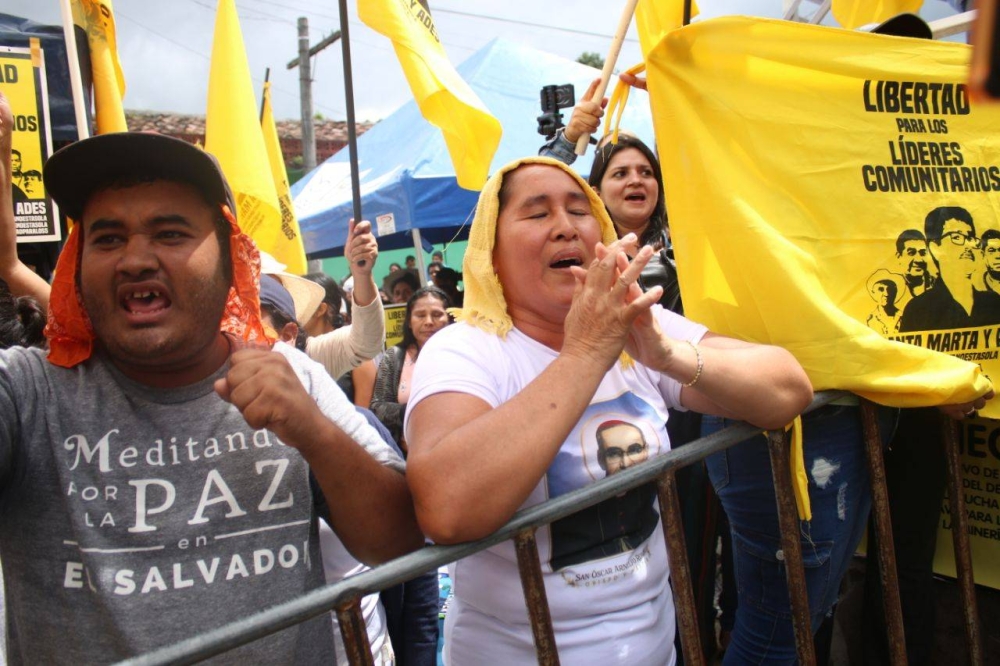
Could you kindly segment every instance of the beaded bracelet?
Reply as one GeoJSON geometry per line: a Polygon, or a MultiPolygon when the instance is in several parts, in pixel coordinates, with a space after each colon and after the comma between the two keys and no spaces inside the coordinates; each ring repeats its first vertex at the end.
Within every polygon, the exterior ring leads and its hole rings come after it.
{"type": "Polygon", "coordinates": [[[698,382],[702,374],[704,363],[702,355],[698,346],[694,343],[688,340],[687,342],[696,353],[697,367],[695,375],[690,382],[682,383],[682,386],[687,387],[692,387],[698,382]]]}

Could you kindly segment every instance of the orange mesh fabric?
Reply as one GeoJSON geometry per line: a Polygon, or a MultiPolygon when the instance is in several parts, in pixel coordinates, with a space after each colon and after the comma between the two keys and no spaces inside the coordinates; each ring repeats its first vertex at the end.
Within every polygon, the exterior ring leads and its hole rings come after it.
{"type": "MultiPolygon", "coordinates": [[[[74,225],[58,260],[50,297],[50,304],[45,334],[49,342],[48,360],[54,365],[70,368],[88,359],[93,351],[94,333],[77,287],[80,253],[80,225],[74,225]]],[[[259,298],[260,256],[256,246],[250,237],[241,231],[229,207],[223,204],[222,211],[230,226],[230,255],[232,266],[232,283],[219,329],[247,343],[273,344],[275,336],[266,332],[261,317],[259,298]]]]}

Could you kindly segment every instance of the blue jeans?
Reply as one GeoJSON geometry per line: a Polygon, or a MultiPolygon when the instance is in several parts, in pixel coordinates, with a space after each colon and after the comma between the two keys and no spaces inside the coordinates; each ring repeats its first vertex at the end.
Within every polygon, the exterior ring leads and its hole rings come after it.
{"type": "MultiPolygon", "coordinates": [[[[705,459],[709,475],[731,524],[738,603],[731,642],[726,652],[724,664],[793,664],[796,660],[795,642],[767,440],[759,435],[705,459]]],[[[800,522],[800,535],[813,630],[817,629],[836,602],[840,584],[864,531],[871,504],[870,484],[861,427],[860,408],[828,404],[803,418],[804,455],[813,520],[800,522]]],[[[724,419],[706,416],[703,420],[703,436],[728,425],[724,419]]],[[[886,436],[892,422],[882,424],[886,436]]]]}

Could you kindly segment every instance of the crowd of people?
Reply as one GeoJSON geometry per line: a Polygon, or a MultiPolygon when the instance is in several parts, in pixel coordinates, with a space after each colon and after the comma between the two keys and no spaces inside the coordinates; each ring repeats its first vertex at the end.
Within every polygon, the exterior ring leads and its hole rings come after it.
{"type": "MultiPolygon", "coordinates": [[[[612,476],[738,420],[773,430],[791,423],[813,399],[809,378],[788,350],[720,335],[684,316],[668,220],[661,170],[653,149],[629,133],[599,144],[588,181],[571,169],[577,139],[597,132],[605,100],[595,99],[596,81],[538,157],[523,157],[496,170],[481,193],[460,273],[435,255],[422,276],[413,256],[391,269],[380,289],[372,275],[380,251],[368,221],[351,222],[344,253],[351,270],[344,287],[322,273],[296,277],[260,251],[240,228],[234,197],[214,157],[185,142],[155,134],[115,133],[76,142],[52,155],[42,172],[46,192],[73,221],[51,286],[18,260],[13,210],[19,156],[12,154],[12,110],[0,93],[0,557],[3,571],[7,658],[13,663],[88,663],[121,660],[232,622],[430,544],[458,543],[487,537],[520,510],[612,476]],[[402,342],[385,350],[385,305],[405,305],[402,342]]],[[[567,664],[672,664],[680,659],[668,559],[654,486],[641,486],[554,522],[537,533],[542,573],[560,659],[567,664]]],[[[678,480],[702,634],[714,648],[716,543],[722,540],[724,663],[794,664],[796,655],[769,458],[765,440],[758,436],[681,471],[678,480]]],[[[798,482],[813,504],[801,534],[812,623],[819,649],[851,557],[864,532],[871,500],[858,404],[848,399],[809,413],[803,423],[805,477],[798,482]]],[[[444,660],[451,665],[533,663],[535,649],[511,541],[464,558],[450,567],[453,593],[444,628],[444,660]]],[[[438,576],[435,570],[361,601],[374,663],[424,666],[438,661],[438,576]]],[[[947,210],[926,227],[931,254],[901,237],[897,253],[909,272],[898,280],[876,273],[868,284],[877,305],[868,325],[900,329],[902,293],[913,288],[910,313],[919,308],[933,260],[939,280],[951,279],[938,254],[967,252],[973,223],[947,210]]],[[[225,662],[347,663],[335,618],[322,615],[222,655],[225,662]]],[[[935,410],[886,410],[881,416],[886,440],[925,443],[935,410]]],[[[958,417],[982,407],[993,393],[946,410],[958,417]]],[[[911,663],[920,663],[925,637],[913,637],[911,663]]],[[[914,520],[926,531],[926,506],[914,520]]],[[[873,660],[885,649],[872,637],[873,660]]]]}

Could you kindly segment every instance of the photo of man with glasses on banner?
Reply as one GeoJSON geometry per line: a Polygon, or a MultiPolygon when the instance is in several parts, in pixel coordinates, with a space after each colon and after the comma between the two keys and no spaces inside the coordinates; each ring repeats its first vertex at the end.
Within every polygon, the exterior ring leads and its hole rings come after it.
{"type": "Polygon", "coordinates": [[[939,272],[939,278],[932,287],[907,303],[900,321],[899,332],[956,329],[1000,323],[1000,295],[986,288],[984,282],[985,265],[980,240],[977,236],[972,216],[966,209],[956,206],[944,206],[932,210],[925,219],[925,234],[929,253],[939,272]]]}

